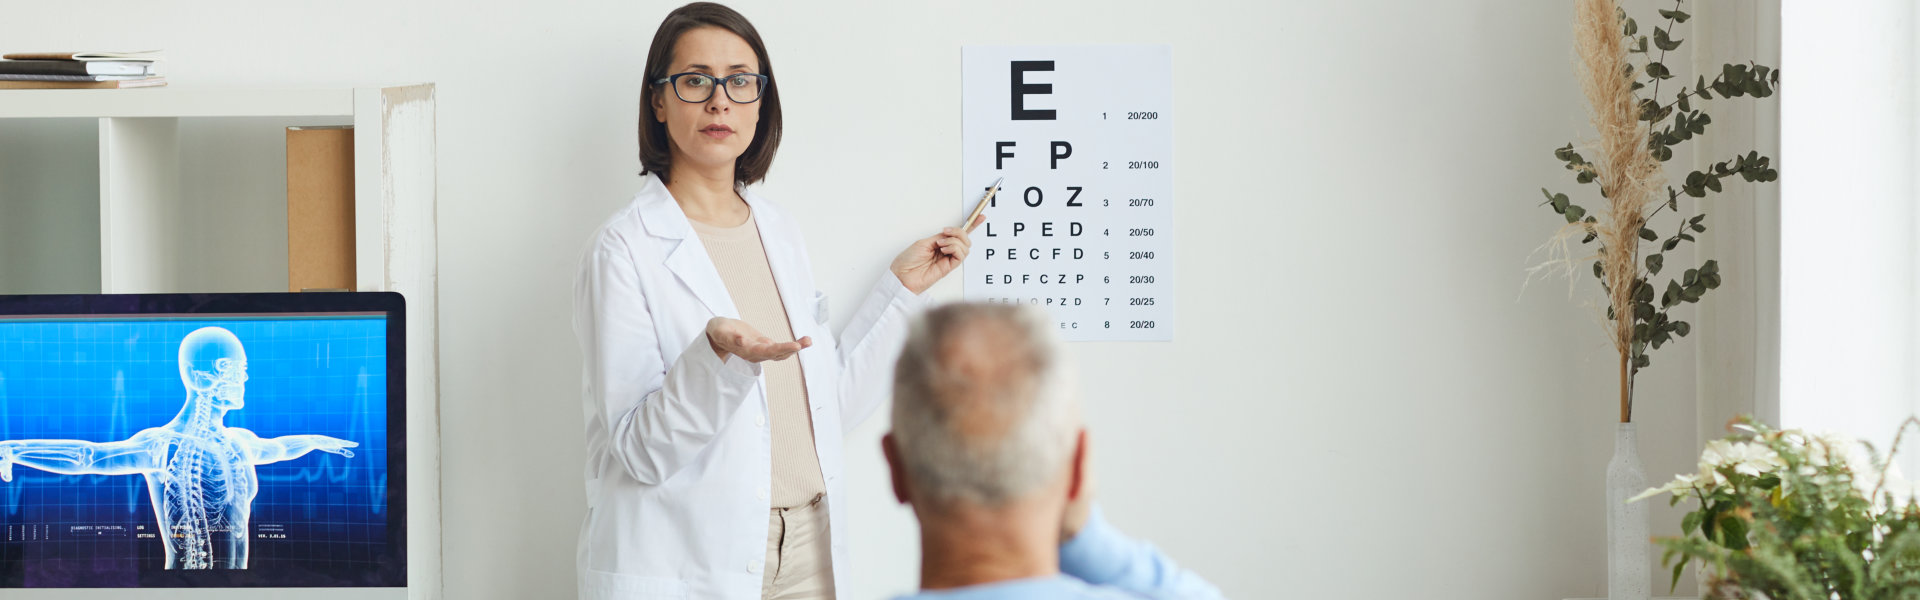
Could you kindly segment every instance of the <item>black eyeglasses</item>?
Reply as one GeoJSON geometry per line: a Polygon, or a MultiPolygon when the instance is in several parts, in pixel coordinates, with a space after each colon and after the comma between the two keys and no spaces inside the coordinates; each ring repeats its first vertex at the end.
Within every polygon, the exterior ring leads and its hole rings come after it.
{"type": "Polygon", "coordinates": [[[723,82],[726,95],[733,102],[743,104],[755,102],[759,99],[769,80],[769,76],[755,73],[739,73],[722,77],[696,72],[688,72],[671,75],[654,81],[655,85],[670,83],[676,96],[683,102],[692,103],[703,103],[712,98],[716,84],[723,82]]]}

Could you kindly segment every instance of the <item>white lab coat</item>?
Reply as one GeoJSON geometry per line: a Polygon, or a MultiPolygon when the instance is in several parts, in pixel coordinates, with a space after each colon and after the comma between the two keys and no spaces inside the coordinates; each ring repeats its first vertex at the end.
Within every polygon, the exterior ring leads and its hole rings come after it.
{"type": "MultiPolygon", "coordinates": [[[[584,354],[587,514],[580,533],[577,561],[581,600],[632,600],[662,598],[759,599],[768,532],[771,440],[761,366],[735,357],[720,362],[704,337],[705,324],[714,316],[739,317],[732,299],[689,221],[657,176],[649,176],[643,190],[595,234],[576,281],[574,326],[584,354]]],[[[810,404],[816,450],[827,490],[834,583],[843,592],[849,580],[843,448],[844,433],[875,412],[890,392],[893,364],[903,344],[909,318],[924,302],[887,273],[858,306],[839,340],[829,329],[826,298],[817,290],[797,225],[770,203],[744,188],[795,337],[812,336],[814,345],[798,353],[810,404]]]]}

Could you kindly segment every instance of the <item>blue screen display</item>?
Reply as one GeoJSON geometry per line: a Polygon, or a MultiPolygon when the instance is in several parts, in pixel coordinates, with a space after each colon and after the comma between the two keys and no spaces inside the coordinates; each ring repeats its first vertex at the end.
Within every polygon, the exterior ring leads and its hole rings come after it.
{"type": "Polygon", "coordinates": [[[355,572],[372,571],[396,550],[388,547],[387,318],[378,314],[313,316],[0,317],[0,587],[112,587],[154,585],[155,577],[197,571],[244,571],[256,585],[271,585],[276,573],[298,573],[309,586],[335,576],[353,586],[355,572]]]}

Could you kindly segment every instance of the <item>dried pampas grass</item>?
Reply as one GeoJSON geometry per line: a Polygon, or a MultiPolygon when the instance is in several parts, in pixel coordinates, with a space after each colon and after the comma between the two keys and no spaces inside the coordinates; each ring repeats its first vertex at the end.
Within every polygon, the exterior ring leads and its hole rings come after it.
{"type": "Polygon", "coordinates": [[[1650,149],[1648,124],[1639,119],[1639,103],[1632,86],[1635,70],[1628,60],[1621,11],[1614,0],[1575,0],[1575,44],[1580,82],[1591,109],[1591,120],[1599,136],[1591,143],[1598,155],[1590,166],[1608,205],[1596,212],[1594,224],[1573,223],[1598,236],[1604,247],[1598,256],[1614,317],[1608,333],[1620,357],[1620,422],[1630,422],[1631,408],[1630,356],[1633,342],[1634,292],[1639,276],[1640,233],[1659,190],[1665,183],[1663,168],[1650,149]]]}

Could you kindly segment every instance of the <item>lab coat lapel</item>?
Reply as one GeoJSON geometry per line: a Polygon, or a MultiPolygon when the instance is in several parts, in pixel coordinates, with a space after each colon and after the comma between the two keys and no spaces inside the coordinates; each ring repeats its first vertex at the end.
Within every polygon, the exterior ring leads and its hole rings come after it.
{"type": "Polygon", "coordinates": [[[704,245],[693,232],[690,222],[657,177],[652,177],[646,190],[649,196],[640,208],[641,219],[649,234],[674,241],[664,264],[715,316],[738,318],[737,310],[704,245]]]}
{"type": "Polygon", "coordinates": [[[808,274],[804,250],[794,224],[783,221],[783,215],[777,214],[755,195],[742,189],[742,194],[751,207],[773,277],[795,339],[813,334],[816,325],[814,307],[813,290],[807,282],[808,274]]]}

